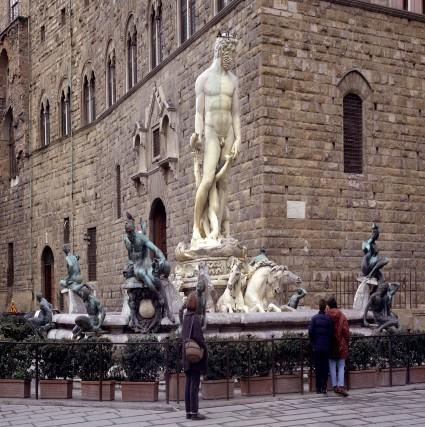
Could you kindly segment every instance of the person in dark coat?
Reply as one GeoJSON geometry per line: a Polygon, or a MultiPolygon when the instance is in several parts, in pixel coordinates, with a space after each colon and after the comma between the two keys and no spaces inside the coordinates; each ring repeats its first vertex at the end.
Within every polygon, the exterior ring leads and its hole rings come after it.
{"type": "Polygon", "coordinates": [[[183,320],[181,337],[183,347],[182,351],[183,361],[183,365],[186,376],[185,397],[186,415],[186,419],[199,420],[206,418],[198,412],[199,406],[199,392],[200,378],[201,374],[205,374],[207,369],[207,349],[204,338],[200,318],[197,312],[198,299],[195,292],[189,295],[186,304],[186,312],[183,320]],[[190,363],[185,356],[184,345],[186,341],[192,339],[204,350],[202,359],[196,363],[190,363]]]}
{"type": "Polygon", "coordinates": [[[333,324],[331,319],[325,312],[327,304],[325,300],[321,299],[319,302],[319,313],[312,317],[309,327],[309,336],[313,347],[315,364],[316,380],[316,393],[327,393],[328,369],[328,362],[330,354],[333,334],[333,324]]]}

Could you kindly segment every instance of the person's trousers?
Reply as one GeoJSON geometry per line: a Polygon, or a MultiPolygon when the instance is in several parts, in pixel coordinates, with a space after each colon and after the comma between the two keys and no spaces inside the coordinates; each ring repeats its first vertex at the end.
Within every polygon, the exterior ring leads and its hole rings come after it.
{"type": "Polygon", "coordinates": [[[329,359],[329,367],[332,385],[332,387],[338,386],[339,387],[344,387],[345,365],[345,359],[329,359]]]}
{"type": "Polygon", "coordinates": [[[327,388],[328,372],[328,368],[329,352],[324,352],[317,351],[314,353],[315,357],[315,362],[316,384],[316,391],[320,392],[324,392],[327,388]]]}
{"type": "Polygon", "coordinates": [[[185,401],[186,414],[197,414],[199,407],[199,396],[200,374],[200,370],[186,370],[185,401]]]}

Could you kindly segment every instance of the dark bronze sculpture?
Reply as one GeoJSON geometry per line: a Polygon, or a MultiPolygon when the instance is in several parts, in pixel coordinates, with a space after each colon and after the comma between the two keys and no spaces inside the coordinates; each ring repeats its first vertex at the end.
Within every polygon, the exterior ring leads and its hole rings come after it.
{"type": "Polygon", "coordinates": [[[46,337],[48,331],[54,327],[53,322],[53,312],[52,305],[43,297],[41,293],[36,293],[36,299],[39,304],[39,309],[38,316],[27,317],[27,319],[33,327],[37,334],[43,337],[46,337]]]}
{"type": "Polygon", "coordinates": [[[368,327],[371,326],[367,319],[368,310],[372,311],[375,323],[378,327],[376,332],[380,332],[384,330],[397,329],[400,327],[398,316],[392,312],[392,300],[394,295],[401,286],[397,283],[380,283],[376,291],[371,296],[365,310],[363,318],[364,325],[368,327]]]}
{"type": "Polygon", "coordinates": [[[127,290],[129,299],[128,303],[130,311],[129,327],[136,331],[146,333],[157,331],[163,317],[167,316],[172,323],[176,322],[172,313],[171,313],[164,288],[163,281],[167,281],[170,273],[170,266],[162,251],[153,244],[147,236],[144,224],[141,225],[142,232],[136,232],[135,220],[131,214],[127,213],[127,220],[125,226],[124,242],[127,250],[129,260],[123,272],[126,282],[123,288],[127,290]],[[149,249],[154,255],[154,261],[149,257],[149,249]]]}
{"type": "Polygon", "coordinates": [[[85,338],[89,333],[98,334],[103,332],[101,328],[106,315],[106,311],[97,298],[91,294],[90,288],[84,287],[81,291],[85,307],[88,315],[81,315],[76,317],[75,322],[76,325],[73,329],[73,339],[78,339],[85,338]]]}
{"type": "Polygon", "coordinates": [[[300,301],[307,295],[307,291],[303,288],[300,287],[299,289],[298,287],[296,293],[291,296],[289,300],[287,305],[292,308],[295,309],[297,309],[300,301]]]}
{"type": "Polygon", "coordinates": [[[379,256],[379,252],[377,248],[376,242],[379,238],[379,228],[377,224],[373,224],[372,229],[372,234],[368,240],[363,242],[362,248],[364,255],[361,268],[363,275],[369,278],[375,278],[378,284],[383,282],[384,278],[381,269],[390,261],[385,257],[379,256]]]}
{"type": "Polygon", "coordinates": [[[65,289],[69,289],[79,294],[82,298],[82,294],[80,295],[80,291],[83,287],[88,285],[83,284],[83,281],[80,269],[79,262],[79,256],[74,254],[70,253],[70,248],[66,245],[62,248],[65,254],[67,267],[68,275],[65,279],[60,279],[60,286],[65,289]]]}

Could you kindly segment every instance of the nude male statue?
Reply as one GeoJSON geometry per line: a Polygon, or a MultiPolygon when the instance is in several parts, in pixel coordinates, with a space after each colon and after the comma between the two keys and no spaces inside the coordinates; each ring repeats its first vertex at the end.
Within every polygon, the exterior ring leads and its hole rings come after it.
{"type": "Polygon", "coordinates": [[[229,232],[228,216],[226,206],[228,187],[229,164],[237,158],[241,141],[241,132],[238,82],[237,78],[230,70],[236,46],[236,39],[228,33],[219,33],[214,48],[214,60],[211,66],[198,77],[195,84],[196,98],[195,132],[191,137],[190,144],[195,153],[199,153],[204,145],[203,170],[195,198],[194,223],[192,239],[192,245],[202,239],[217,240],[223,234],[228,238],[229,232]]]}

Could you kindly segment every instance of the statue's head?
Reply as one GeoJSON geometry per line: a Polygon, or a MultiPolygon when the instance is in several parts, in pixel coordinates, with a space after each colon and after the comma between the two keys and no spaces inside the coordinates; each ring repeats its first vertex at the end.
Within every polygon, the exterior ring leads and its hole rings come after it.
{"type": "Polygon", "coordinates": [[[134,217],[129,213],[127,211],[127,220],[125,224],[125,232],[128,233],[134,233],[136,228],[134,217]]]}
{"type": "Polygon", "coordinates": [[[260,250],[260,252],[262,255],[266,255],[266,250],[263,246],[260,250]]]}
{"type": "Polygon", "coordinates": [[[39,292],[37,292],[36,295],[36,299],[38,302],[42,302],[41,301],[43,297],[41,293],[39,292]]]}
{"type": "Polygon", "coordinates": [[[383,297],[384,296],[387,294],[389,287],[387,283],[380,283],[378,286],[377,292],[383,297]]]}
{"type": "Polygon", "coordinates": [[[64,255],[68,255],[70,253],[70,249],[69,245],[64,245],[63,248],[63,252],[66,254],[64,255]]]}
{"type": "Polygon", "coordinates": [[[81,291],[82,295],[82,298],[85,302],[86,301],[89,299],[91,293],[90,289],[86,286],[84,286],[81,291]]]}
{"type": "Polygon", "coordinates": [[[229,33],[223,32],[219,32],[215,43],[214,50],[214,59],[221,58],[222,67],[227,71],[231,68],[234,57],[234,54],[236,50],[237,40],[235,36],[229,33]]]}

